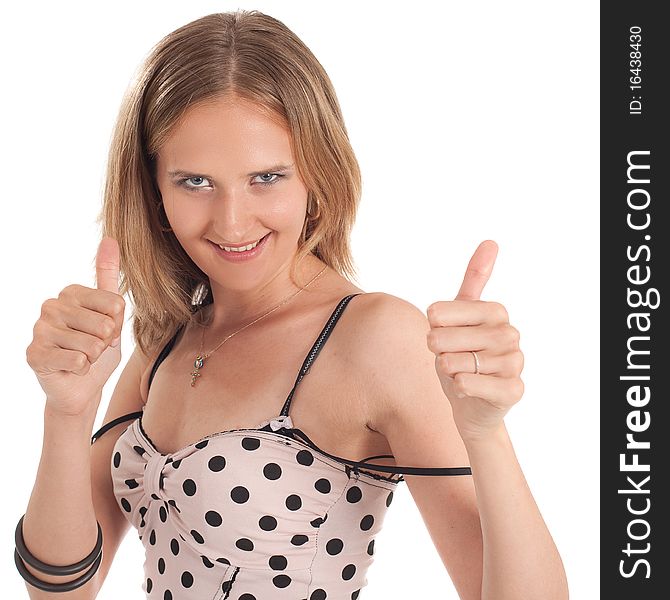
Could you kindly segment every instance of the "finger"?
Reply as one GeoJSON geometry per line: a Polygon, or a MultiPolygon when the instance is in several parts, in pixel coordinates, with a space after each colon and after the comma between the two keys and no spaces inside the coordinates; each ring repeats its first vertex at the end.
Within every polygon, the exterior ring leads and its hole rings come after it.
{"type": "Polygon", "coordinates": [[[502,304],[495,302],[463,300],[454,300],[452,301],[437,301],[429,306],[426,313],[431,327],[438,327],[489,324],[509,321],[508,312],[502,304]]]}
{"type": "Polygon", "coordinates": [[[470,260],[462,283],[455,300],[478,300],[490,276],[497,256],[498,248],[497,244],[491,240],[484,240],[478,247],[470,260]]]}
{"type": "Polygon", "coordinates": [[[450,327],[433,328],[427,332],[427,344],[432,353],[476,351],[485,350],[494,350],[497,355],[509,351],[514,350],[518,347],[519,335],[518,331],[510,325],[480,325],[478,326],[450,327]]]}
{"type": "Polygon", "coordinates": [[[119,273],[120,253],[118,243],[114,238],[108,237],[104,237],[100,242],[96,256],[96,288],[108,291],[118,293],[119,287],[119,273]]]}
{"type": "MultiPolygon", "coordinates": [[[[71,329],[95,336],[104,341],[108,342],[121,334],[122,319],[114,316],[123,314],[123,309],[120,305],[118,311],[113,315],[103,314],[103,310],[90,310],[84,307],[65,307],[62,319],[63,324],[71,329]]],[[[104,308],[105,311],[110,312],[108,303],[104,308]]]]}
{"type": "Polygon", "coordinates": [[[458,373],[454,378],[454,390],[459,398],[466,397],[474,397],[481,398],[500,408],[505,407],[510,407],[521,399],[524,392],[524,385],[522,380],[518,377],[512,378],[503,378],[492,375],[488,375],[467,373],[458,373]]]}
{"type": "Polygon", "coordinates": [[[71,372],[78,375],[86,375],[90,369],[91,365],[87,357],[84,353],[78,351],[59,348],[52,350],[49,354],[47,371],[53,372],[62,371],[71,372]]]}
{"type": "MultiPolygon", "coordinates": [[[[519,351],[498,355],[485,351],[478,351],[477,355],[479,362],[479,374],[494,375],[500,377],[518,377],[523,368],[523,354],[519,351]]],[[[460,352],[454,353],[450,352],[437,354],[437,364],[441,373],[453,378],[458,373],[470,373],[475,374],[476,363],[472,352],[460,352]]]]}
{"type": "Polygon", "coordinates": [[[93,364],[107,348],[108,344],[96,336],[91,335],[69,329],[63,329],[55,326],[49,336],[51,350],[67,350],[80,352],[85,355],[89,363],[93,364]]]}

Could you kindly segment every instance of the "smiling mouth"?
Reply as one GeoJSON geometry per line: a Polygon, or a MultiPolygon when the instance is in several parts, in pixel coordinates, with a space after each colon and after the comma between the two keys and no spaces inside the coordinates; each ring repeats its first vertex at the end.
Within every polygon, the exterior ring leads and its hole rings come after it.
{"type": "Polygon", "coordinates": [[[216,245],[222,250],[226,252],[233,253],[241,253],[246,252],[252,250],[258,246],[263,240],[269,236],[271,232],[270,232],[264,236],[256,241],[244,245],[236,246],[227,246],[222,244],[218,244],[210,242],[216,245]]]}

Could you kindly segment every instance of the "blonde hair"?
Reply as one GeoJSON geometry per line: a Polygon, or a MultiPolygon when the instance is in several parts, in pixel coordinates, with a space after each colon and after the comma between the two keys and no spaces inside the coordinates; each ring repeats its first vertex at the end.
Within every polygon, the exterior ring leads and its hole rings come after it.
{"type": "Polygon", "coordinates": [[[102,224],[102,235],[117,239],[120,249],[120,294],[129,293],[133,306],[133,335],[140,349],[147,354],[166,342],[176,329],[194,318],[194,296],[204,291],[203,306],[211,302],[208,277],[187,255],[173,233],[161,223],[161,198],[155,179],[155,157],[175,126],[189,107],[215,97],[236,96],[252,102],[285,125],[290,134],[296,168],[308,191],[308,208],[293,267],[311,252],[345,278],[355,278],[356,272],[350,248],[350,236],[361,195],[361,176],[332,83],[321,64],[303,42],[280,21],[257,10],[210,14],[183,26],[167,35],[152,49],[123,100],[115,126],[109,154],[102,209],[97,221],[102,224]]]}

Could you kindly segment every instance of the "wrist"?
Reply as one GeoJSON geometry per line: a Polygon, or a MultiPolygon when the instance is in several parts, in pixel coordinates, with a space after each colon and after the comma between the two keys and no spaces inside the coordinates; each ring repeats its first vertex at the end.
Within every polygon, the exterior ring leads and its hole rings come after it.
{"type": "Polygon", "coordinates": [[[468,453],[490,452],[500,448],[500,447],[509,443],[509,436],[503,420],[500,423],[491,429],[465,433],[461,433],[461,437],[468,453]]]}

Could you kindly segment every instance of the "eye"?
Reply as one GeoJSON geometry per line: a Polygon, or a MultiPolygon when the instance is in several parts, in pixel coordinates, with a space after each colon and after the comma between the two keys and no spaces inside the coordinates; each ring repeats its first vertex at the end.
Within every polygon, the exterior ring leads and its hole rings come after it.
{"type": "Polygon", "coordinates": [[[201,176],[190,176],[192,177],[184,178],[179,180],[179,185],[188,189],[195,190],[206,189],[204,188],[210,187],[209,182],[207,179],[201,176]],[[207,185],[203,185],[206,181],[207,185]]]}
{"type": "Polygon", "coordinates": [[[262,174],[256,176],[258,177],[264,178],[267,177],[275,177],[275,179],[269,180],[265,180],[258,182],[259,184],[264,185],[272,185],[277,182],[280,178],[284,177],[284,175],[276,173],[266,173],[262,174]]]}

